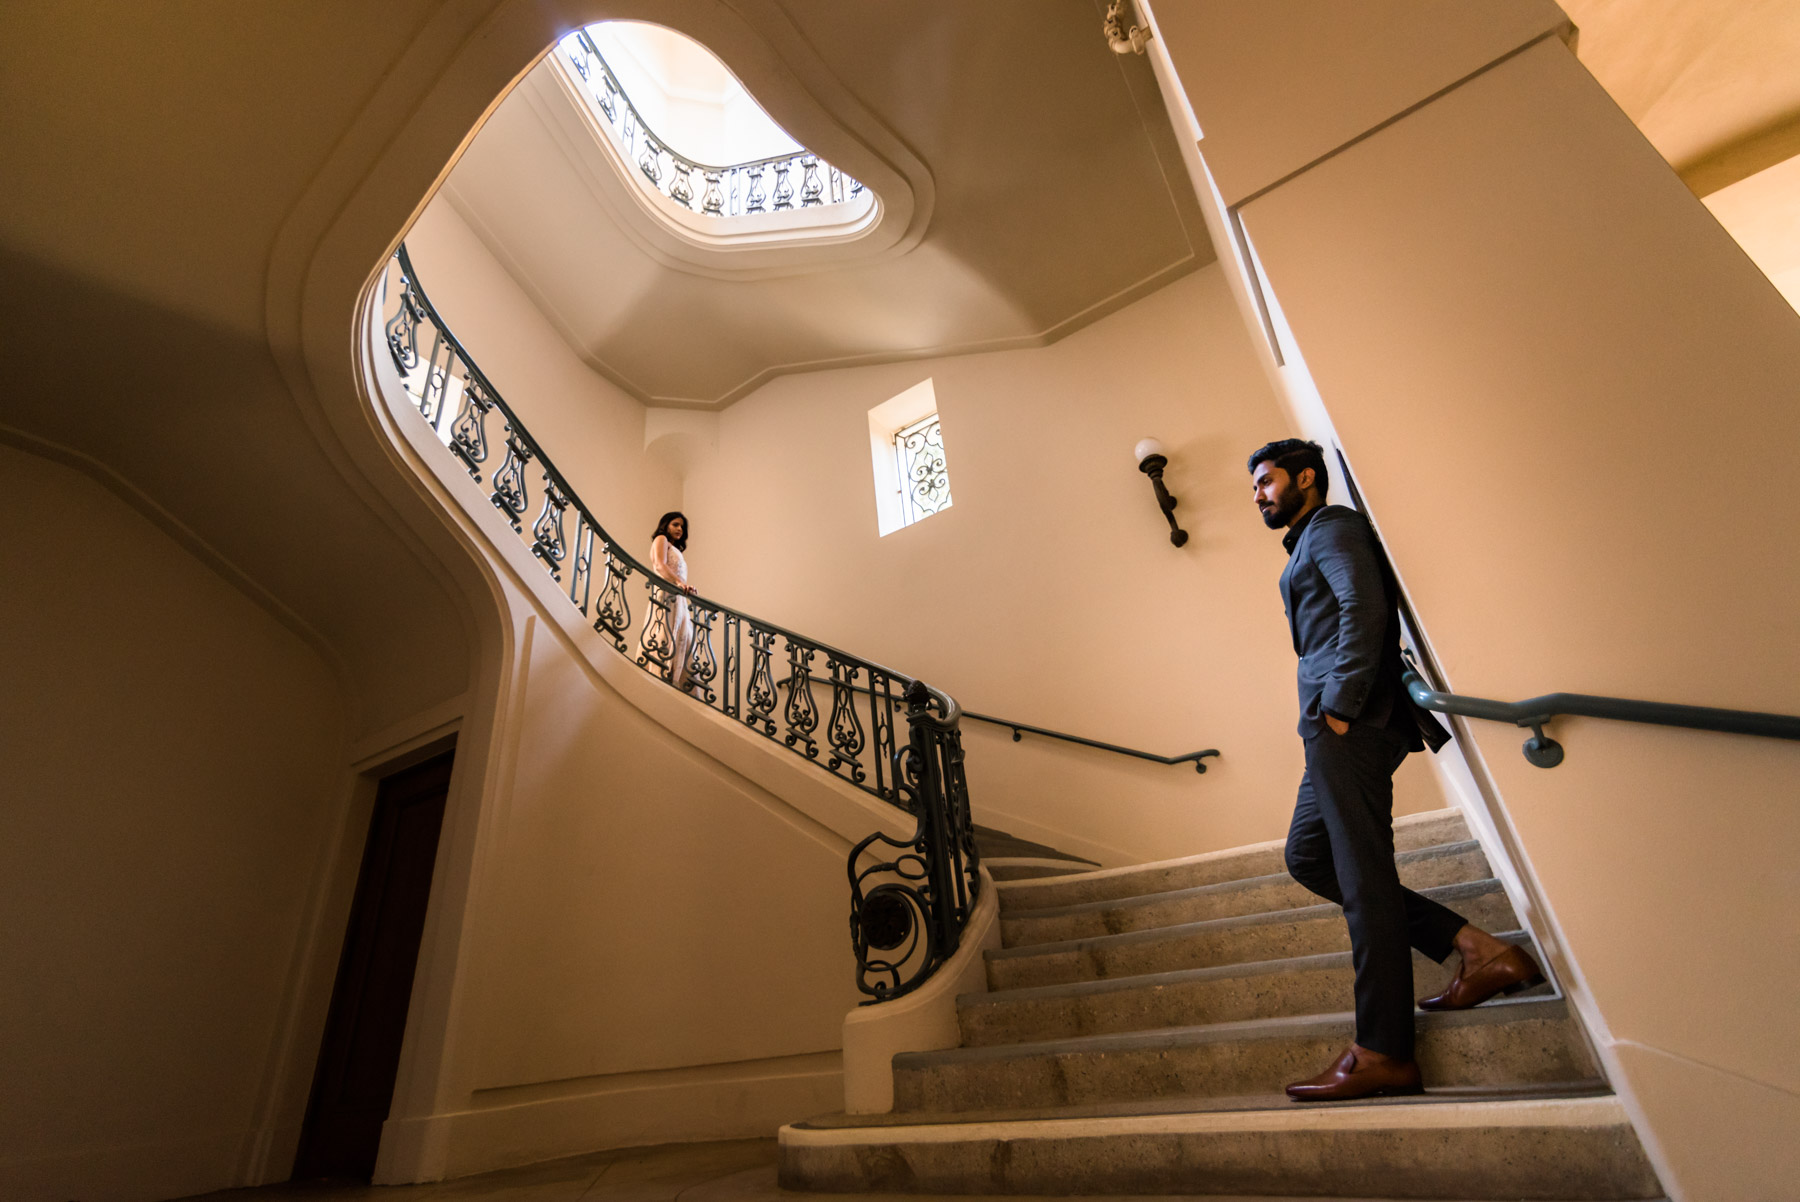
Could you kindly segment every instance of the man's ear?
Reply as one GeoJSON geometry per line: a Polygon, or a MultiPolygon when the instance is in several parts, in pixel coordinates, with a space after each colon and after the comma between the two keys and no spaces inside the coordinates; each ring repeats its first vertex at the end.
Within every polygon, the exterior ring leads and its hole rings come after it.
{"type": "Polygon", "coordinates": [[[1313,488],[1316,478],[1316,471],[1309,467],[1303,469],[1294,476],[1294,482],[1299,491],[1306,492],[1313,488]]]}

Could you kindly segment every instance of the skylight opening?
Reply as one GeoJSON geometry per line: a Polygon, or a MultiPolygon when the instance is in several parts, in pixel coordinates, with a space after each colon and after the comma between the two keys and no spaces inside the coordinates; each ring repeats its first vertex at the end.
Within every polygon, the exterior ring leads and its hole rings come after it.
{"type": "Polygon", "coordinates": [[[642,117],[672,151],[701,164],[732,164],[799,152],[804,148],[768,116],[719,59],[698,42],[665,27],[639,22],[614,21],[588,27],[587,33],[642,117]]]}
{"type": "Polygon", "coordinates": [[[862,184],[800,144],[772,120],[719,58],[699,43],[667,27],[639,22],[613,21],[590,26],[561,40],[558,56],[638,187],[686,212],[712,218],[789,216],[793,224],[813,226],[820,220],[807,210],[832,210],[831,222],[854,221],[874,207],[874,195],[862,184]]]}

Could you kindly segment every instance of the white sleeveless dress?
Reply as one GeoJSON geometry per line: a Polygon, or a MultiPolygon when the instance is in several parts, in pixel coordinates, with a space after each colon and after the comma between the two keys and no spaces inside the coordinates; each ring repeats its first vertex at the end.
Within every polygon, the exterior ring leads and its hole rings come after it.
{"type": "MultiPolygon", "coordinates": [[[[692,644],[693,624],[686,593],[676,593],[670,599],[670,629],[674,670],[673,682],[677,687],[685,689],[690,685],[688,660],[692,644]]],[[[649,566],[661,579],[684,588],[688,579],[688,570],[683,553],[664,536],[658,534],[653,541],[649,566]]],[[[644,645],[640,635],[640,651],[644,645]]]]}

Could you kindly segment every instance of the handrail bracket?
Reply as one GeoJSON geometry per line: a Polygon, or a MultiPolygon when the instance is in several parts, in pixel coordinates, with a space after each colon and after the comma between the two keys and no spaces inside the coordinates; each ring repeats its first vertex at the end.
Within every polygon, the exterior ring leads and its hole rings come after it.
{"type": "Polygon", "coordinates": [[[1518,724],[1522,726],[1530,726],[1534,736],[1523,743],[1523,753],[1528,762],[1537,767],[1546,769],[1556,767],[1563,761],[1565,754],[1563,746],[1558,742],[1545,734],[1540,721],[1529,721],[1518,724]]]}
{"type": "Polygon", "coordinates": [[[1557,716],[1584,717],[1800,741],[1800,717],[1788,715],[1570,693],[1555,693],[1512,703],[1439,691],[1428,685],[1411,651],[1405,651],[1402,682],[1416,705],[1434,712],[1508,723],[1533,731],[1521,749],[1528,762],[1540,768],[1554,768],[1566,758],[1563,746],[1544,732],[1543,725],[1557,716]]]}

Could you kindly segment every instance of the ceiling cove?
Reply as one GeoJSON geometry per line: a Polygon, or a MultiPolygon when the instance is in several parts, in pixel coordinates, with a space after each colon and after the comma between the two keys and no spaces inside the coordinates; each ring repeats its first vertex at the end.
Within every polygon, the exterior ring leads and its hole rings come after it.
{"type": "Polygon", "coordinates": [[[1097,0],[913,0],[902,6],[843,6],[839,0],[669,0],[579,5],[582,21],[649,20],[707,46],[784,131],[875,193],[865,221],[780,243],[725,236],[720,219],[688,213],[685,227],[658,213],[578,91],[579,78],[552,49],[494,107],[448,175],[441,194],[588,365],[651,407],[721,409],[782,373],[1045,345],[1213,260],[1212,249],[1147,60],[1113,55],[1100,34],[1097,0]]]}

